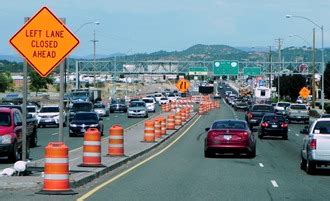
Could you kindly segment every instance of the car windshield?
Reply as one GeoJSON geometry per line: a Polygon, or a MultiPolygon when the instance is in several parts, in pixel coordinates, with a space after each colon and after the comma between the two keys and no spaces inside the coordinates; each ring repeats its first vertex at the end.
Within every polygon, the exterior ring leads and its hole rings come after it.
{"type": "Polygon", "coordinates": [[[74,92],[71,94],[71,98],[74,100],[85,99],[88,97],[88,92],[74,92]]]}
{"type": "Polygon", "coordinates": [[[111,104],[125,104],[125,100],[113,100],[112,99],[111,104]]]}
{"type": "Polygon", "coordinates": [[[93,113],[78,113],[74,116],[74,120],[86,120],[93,121],[93,120],[97,121],[98,119],[97,114],[93,113]]]}
{"type": "Polygon", "coordinates": [[[290,109],[291,107],[291,109],[300,110],[307,110],[306,106],[304,105],[291,105],[290,109]]]}
{"type": "Polygon", "coordinates": [[[239,121],[234,121],[228,120],[230,121],[218,121],[213,123],[212,128],[213,129],[246,129],[246,125],[245,122],[239,121]]]}
{"type": "Polygon", "coordinates": [[[159,100],[167,100],[167,98],[162,98],[159,100]]]}
{"type": "Polygon", "coordinates": [[[319,123],[318,121],[314,127],[314,129],[313,133],[318,134],[330,134],[330,121],[319,121],[319,123]]]}
{"type": "Polygon", "coordinates": [[[266,115],[263,117],[263,121],[266,122],[285,122],[285,118],[283,116],[277,115],[266,115]]]}
{"type": "Polygon", "coordinates": [[[146,103],[153,103],[153,99],[141,99],[146,103]]]}
{"type": "Polygon", "coordinates": [[[131,102],[130,106],[133,107],[145,107],[145,102],[131,102]]]}
{"type": "Polygon", "coordinates": [[[88,103],[75,103],[77,104],[73,104],[72,109],[72,111],[90,111],[92,109],[92,105],[88,103]]]}
{"type": "Polygon", "coordinates": [[[27,111],[30,112],[36,112],[36,108],[34,107],[27,107],[27,111]]]}
{"type": "Polygon", "coordinates": [[[59,112],[59,107],[43,107],[40,109],[40,113],[54,113],[59,112]]]}
{"type": "Polygon", "coordinates": [[[277,105],[280,107],[286,107],[290,105],[290,103],[278,103],[277,105]]]}
{"type": "Polygon", "coordinates": [[[322,113],[321,118],[330,118],[330,114],[323,114],[322,113]]]}
{"type": "Polygon", "coordinates": [[[261,112],[264,111],[272,111],[273,110],[273,106],[263,105],[255,105],[254,107],[253,105],[252,111],[258,111],[256,112],[261,111],[261,112]]]}
{"type": "Polygon", "coordinates": [[[0,113],[0,126],[6,126],[4,127],[10,126],[11,123],[10,118],[10,113],[0,113]]]}

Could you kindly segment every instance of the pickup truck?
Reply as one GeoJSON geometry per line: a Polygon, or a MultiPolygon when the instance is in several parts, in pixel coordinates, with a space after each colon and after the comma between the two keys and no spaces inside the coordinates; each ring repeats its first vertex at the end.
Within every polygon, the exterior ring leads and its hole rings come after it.
{"type": "Polygon", "coordinates": [[[306,135],[303,141],[303,146],[301,150],[301,156],[300,167],[302,170],[306,170],[307,174],[311,174],[315,173],[316,167],[320,167],[322,165],[326,165],[324,166],[330,165],[330,118],[321,118],[314,121],[311,126],[307,126],[299,132],[306,135]]]}
{"type": "Polygon", "coordinates": [[[264,115],[264,114],[269,113],[274,113],[274,107],[270,104],[254,104],[253,106],[249,108],[245,115],[245,120],[247,121],[250,128],[252,130],[254,126],[258,126],[260,123],[264,115]]]}
{"type": "MultiPolygon", "coordinates": [[[[15,108],[4,107],[0,107],[0,157],[8,157],[9,162],[15,162],[21,158],[22,158],[22,115],[19,109],[15,108]]],[[[37,141],[31,142],[36,139],[32,139],[37,136],[36,131],[36,125],[31,120],[27,127],[27,159],[29,156],[29,148],[31,144],[36,146],[37,141]]]]}
{"type": "Polygon", "coordinates": [[[309,122],[309,118],[308,109],[306,105],[302,104],[290,104],[286,109],[287,116],[290,124],[291,121],[301,121],[308,124],[309,122]]]}

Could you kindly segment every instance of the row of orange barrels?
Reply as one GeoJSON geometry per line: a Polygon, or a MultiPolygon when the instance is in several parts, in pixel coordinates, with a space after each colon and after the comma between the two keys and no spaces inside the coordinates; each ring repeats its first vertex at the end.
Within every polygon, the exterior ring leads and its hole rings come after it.
{"type": "Polygon", "coordinates": [[[166,112],[175,111],[178,109],[183,108],[190,108],[191,112],[193,108],[193,105],[184,104],[180,104],[172,102],[170,103],[162,104],[161,106],[162,112],[166,112]]]}
{"type": "MultiPolygon", "coordinates": [[[[70,189],[69,180],[69,162],[68,147],[62,142],[50,142],[45,149],[44,180],[43,189],[37,193],[42,194],[59,194],[63,195],[65,194],[69,195],[75,193],[70,189]]],[[[174,114],[170,114],[166,117],[158,117],[145,122],[144,135],[144,142],[154,142],[167,133],[167,130],[175,130],[190,118],[190,108],[184,108],[174,114]]],[[[84,135],[82,163],[78,166],[83,167],[104,167],[101,160],[101,136],[99,130],[94,128],[89,128],[84,135]]],[[[109,130],[108,151],[107,156],[124,156],[124,129],[119,125],[113,125],[109,130]]]]}
{"type": "Polygon", "coordinates": [[[198,114],[202,115],[205,114],[210,111],[217,108],[220,108],[220,102],[218,101],[203,101],[205,102],[201,102],[199,105],[198,114]]]}

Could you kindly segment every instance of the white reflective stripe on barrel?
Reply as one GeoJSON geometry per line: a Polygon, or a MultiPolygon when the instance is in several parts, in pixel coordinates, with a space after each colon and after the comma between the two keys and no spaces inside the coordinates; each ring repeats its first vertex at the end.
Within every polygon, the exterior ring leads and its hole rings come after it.
{"type": "Polygon", "coordinates": [[[84,151],[83,156],[92,157],[96,157],[101,156],[101,153],[95,152],[85,152],[84,151]]]}
{"type": "Polygon", "coordinates": [[[144,134],[144,136],[154,136],[154,134],[144,134]]]}
{"type": "Polygon", "coordinates": [[[146,127],[145,130],[150,130],[150,131],[155,129],[153,128],[146,127]]]}
{"type": "Polygon", "coordinates": [[[45,163],[58,163],[56,164],[61,163],[68,163],[69,162],[68,158],[45,158],[45,163]]]}
{"type": "Polygon", "coordinates": [[[69,179],[69,174],[44,174],[44,179],[51,180],[64,180],[69,179]]]}
{"type": "Polygon", "coordinates": [[[110,139],[123,139],[123,138],[122,134],[121,136],[114,136],[110,135],[109,138],[110,139]]]}
{"type": "Polygon", "coordinates": [[[99,141],[84,141],[84,143],[82,144],[87,145],[101,145],[101,142],[99,141]]]}
{"type": "Polygon", "coordinates": [[[107,147],[118,148],[125,147],[122,145],[124,144],[109,144],[109,146],[107,147]]]}

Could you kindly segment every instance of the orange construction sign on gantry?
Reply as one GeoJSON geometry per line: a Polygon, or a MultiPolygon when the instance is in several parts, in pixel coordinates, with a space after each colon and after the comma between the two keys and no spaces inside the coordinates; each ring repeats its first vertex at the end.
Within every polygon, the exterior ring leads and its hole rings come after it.
{"type": "Polygon", "coordinates": [[[299,95],[305,99],[307,99],[310,94],[310,90],[308,88],[304,87],[300,90],[299,95]]]}
{"type": "Polygon", "coordinates": [[[190,88],[190,84],[188,80],[184,79],[179,79],[179,80],[176,84],[177,89],[181,92],[184,93],[190,88]]]}
{"type": "Polygon", "coordinates": [[[78,38],[65,26],[63,22],[52,13],[47,7],[43,7],[30,19],[26,22],[22,28],[11,38],[9,42],[42,77],[47,77],[49,73],[51,73],[54,68],[58,66],[63,59],[79,44],[78,38]]]}

